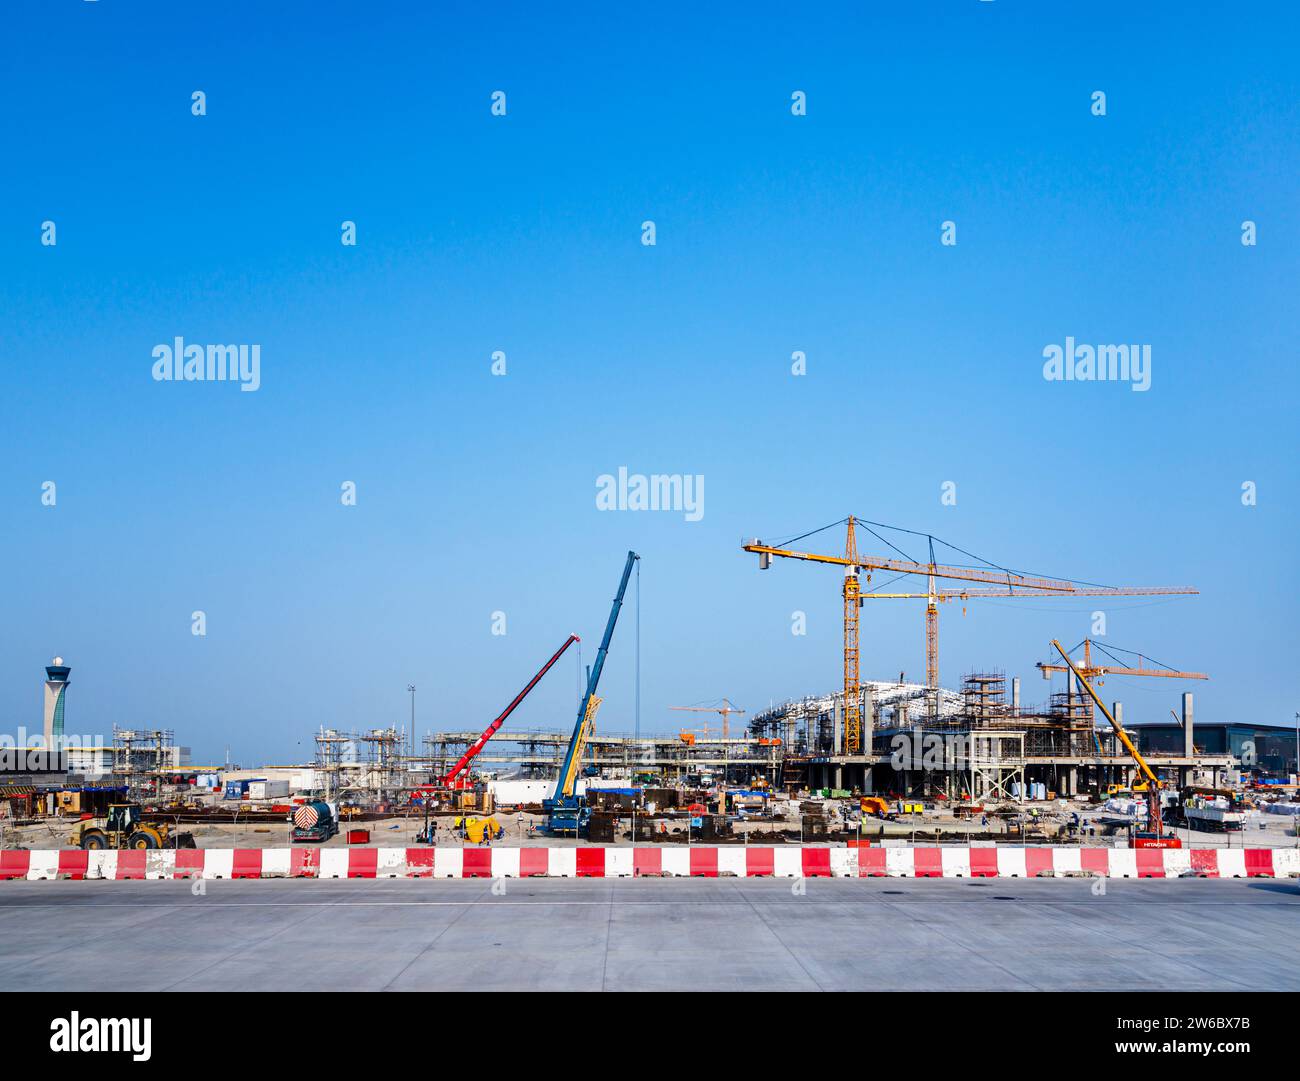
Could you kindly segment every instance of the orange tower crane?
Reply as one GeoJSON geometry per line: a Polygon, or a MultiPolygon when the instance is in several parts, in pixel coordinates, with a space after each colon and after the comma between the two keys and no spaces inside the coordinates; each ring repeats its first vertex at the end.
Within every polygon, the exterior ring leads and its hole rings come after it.
{"type": "MultiPolygon", "coordinates": [[[[819,555],[761,543],[758,539],[742,546],[742,550],[759,556],[760,569],[768,569],[774,556],[841,566],[845,569],[842,591],[844,606],[844,729],[846,753],[855,754],[862,752],[861,738],[859,609],[865,599],[926,599],[926,631],[927,681],[932,715],[938,712],[938,603],[956,599],[969,600],[983,597],[1120,596],[1177,594],[1195,594],[1197,590],[1184,587],[1110,587],[1092,586],[1065,579],[1019,574],[990,565],[990,569],[945,565],[934,561],[934,537],[925,535],[929,543],[929,562],[923,563],[913,560],[858,555],[855,528],[860,519],[850,516],[844,522],[848,528],[844,556],[819,555]],[[928,585],[925,593],[862,592],[859,574],[865,570],[868,582],[875,570],[925,576],[928,585]],[[995,588],[939,588],[939,579],[983,583],[995,588]]],[[[838,522],[801,536],[797,540],[842,523],[838,522]]]]}
{"type": "Polygon", "coordinates": [[[670,710],[719,713],[722,718],[722,737],[724,741],[729,738],[729,732],[728,717],[733,714],[743,715],[747,711],[736,707],[728,699],[722,698],[721,705],[693,706],[670,706],[670,710]]]}

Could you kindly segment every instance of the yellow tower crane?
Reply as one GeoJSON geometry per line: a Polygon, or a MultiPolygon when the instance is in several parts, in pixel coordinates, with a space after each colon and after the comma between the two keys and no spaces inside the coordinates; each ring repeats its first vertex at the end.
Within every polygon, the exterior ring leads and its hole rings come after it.
{"type": "MultiPolygon", "coordinates": [[[[757,540],[742,546],[742,550],[759,556],[760,569],[769,569],[773,557],[797,559],[843,567],[844,639],[844,732],[846,753],[861,754],[859,608],[866,599],[922,599],[926,601],[926,678],[932,716],[938,713],[938,604],[956,599],[1082,596],[1116,596],[1194,594],[1199,591],[1185,587],[1104,587],[1087,585],[1070,580],[1018,574],[990,565],[990,569],[945,565],[934,561],[934,536],[924,535],[929,543],[929,562],[860,555],[856,543],[856,525],[863,520],[850,516],[842,522],[848,526],[844,556],[821,555],[765,544],[757,540]],[[865,570],[869,583],[875,570],[926,577],[927,592],[862,592],[859,576],[865,570]],[[988,584],[989,588],[939,588],[940,579],[988,584]]],[[[842,523],[838,522],[795,538],[800,539],[842,523]]],[[[889,530],[896,528],[867,522],[889,530]]]]}

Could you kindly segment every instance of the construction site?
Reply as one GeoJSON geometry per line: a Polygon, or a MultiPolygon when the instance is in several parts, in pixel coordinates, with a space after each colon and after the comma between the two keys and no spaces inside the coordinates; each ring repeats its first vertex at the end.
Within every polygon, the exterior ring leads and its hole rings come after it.
{"type": "MultiPolygon", "coordinates": [[[[942,603],[984,598],[1193,595],[1193,587],[1103,587],[979,566],[939,564],[929,535],[925,562],[858,551],[859,528],[882,540],[889,527],[848,517],[842,552],[814,553],[755,540],[742,546],[763,571],[788,560],[833,568],[843,612],[843,687],[748,711],[728,698],[674,707],[652,736],[609,733],[599,728],[600,682],[638,555],[630,551],[571,728],[511,728],[507,720],[579,637],[571,634],[482,730],[428,732],[416,740],[413,725],[349,730],[318,726],[311,762],[251,766],[192,766],[171,729],[115,729],[106,747],[67,746],[61,769],[10,777],[0,791],[0,827],[5,847],[152,848],[402,844],[473,846],[505,841],[545,846],[694,844],[751,845],[1051,844],[1166,848],[1297,845],[1296,764],[1279,732],[1196,722],[1190,687],[1210,674],[1173,668],[1090,637],[1067,649],[1057,641],[1036,665],[1049,690],[1045,703],[1024,702],[1020,678],[995,670],[969,671],[954,689],[939,685],[938,616],[942,603]],[[917,600],[924,610],[926,682],[865,680],[860,677],[859,622],[867,600],[917,600]],[[1105,702],[1098,690],[1108,676],[1142,677],[1173,687],[1173,729],[1126,723],[1122,701],[1105,702]],[[923,589],[889,592],[900,579],[921,581],[923,589]],[[883,587],[868,588],[880,571],[892,576],[883,587]]],[[[57,657],[47,684],[47,736],[59,738],[70,668],[57,657]]]]}

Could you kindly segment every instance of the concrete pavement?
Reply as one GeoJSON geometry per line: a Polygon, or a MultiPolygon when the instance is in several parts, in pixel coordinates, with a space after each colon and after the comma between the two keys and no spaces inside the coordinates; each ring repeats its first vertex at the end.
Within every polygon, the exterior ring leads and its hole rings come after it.
{"type": "Polygon", "coordinates": [[[0,884],[0,990],[539,990],[780,989],[973,990],[1300,989],[1300,885],[1292,880],[691,880],[521,880],[497,882],[478,880],[119,882],[9,882],[0,884]]]}

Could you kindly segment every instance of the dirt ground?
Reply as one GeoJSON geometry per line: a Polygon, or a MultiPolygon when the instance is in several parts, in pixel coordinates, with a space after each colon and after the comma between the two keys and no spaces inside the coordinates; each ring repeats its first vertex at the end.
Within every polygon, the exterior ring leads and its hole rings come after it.
{"type": "MultiPolygon", "coordinates": [[[[861,836],[877,845],[882,841],[934,843],[935,828],[942,830],[941,843],[1008,841],[1015,843],[1066,843],[1067,837],[1030,837],[1022,841],[1008,836],[1001,820],[991,819],[987,828],[978,820],[960,820],[930,812],[915,821],[886,822],[868,819],[861,836]]],[[[1186,847],[1300,847],[1293,821],[1282,816],[1251,815],[1245,830],[1228,834],[1176,830],[1186,847]]],[[[290,846],[290,823],[182,825],[178,828],[192,832],[199,848],[269,848],[290,846]]],[[[18,827],[7,823],[0,830],[0,847],[38,849],[65,848],[75,820],[52,820],[18,827]]],[[[499,812],[496,816],[506,833],[495,845],[569,847],[590,843],[569,837],[548,837],[540,831],[544,819],[540,814],[499,812]]],[[[395,817],[344,827],[370,830],[369,845],[386,847],[413,847],[423,824],[423,817],[395,817]]],[[[772,831],[784,830],[789,844],[800,842],[799,823],[752,820],[733,823],[735,841],[722,843],[773,843],[772,831]]],[[[450,818],[440,818],[436,842],[442,846],[458,846],[464,843],[450,828],[450,818]]],[[[1116,841],[1100,831],[1083,835],[1081,844],[1108,846],[1116,841]]],[[[342,833],[327,843],[340,848],[347,844],[342,833]]],[[[717,844],[693,834],[690,843],[717,844]]],[[[1095,813],[1082,811],[1085,830],[1095,813]]],[[[673,840],[685,843],[685,826],[673,840]]],[[[818,843],[827,843],[827,838],[803,838],[818,843]]],[[[630,840],[620,835],[617,844],[631,844],[630,840]]]]}

